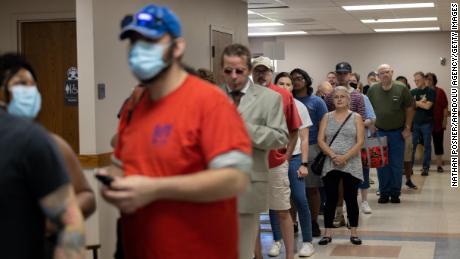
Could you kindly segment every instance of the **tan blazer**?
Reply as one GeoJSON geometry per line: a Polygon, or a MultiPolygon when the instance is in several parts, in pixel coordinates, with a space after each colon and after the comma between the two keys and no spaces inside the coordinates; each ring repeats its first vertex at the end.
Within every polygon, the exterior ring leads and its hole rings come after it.
{"type": "MultiPolygon", "coordinates": [[[[285,147],[288,142],[288,132],[283,107],[281,95],[274,91],[262,86],[251,83],[246,93],[242,98],[238,107],[239,112],[244,121],[252,142],[253,150],[253,169],[251,173],[251,184],[248,191],[239,197],[239,203],[238,205],[240,213],[257,213],[266,211],[268,208],[268,173],[269,169],[268,162],[268,154],[270,150],[285,147]]],[[[220,88],[231,98],[226,86],[224,85],[220,88]]]]}

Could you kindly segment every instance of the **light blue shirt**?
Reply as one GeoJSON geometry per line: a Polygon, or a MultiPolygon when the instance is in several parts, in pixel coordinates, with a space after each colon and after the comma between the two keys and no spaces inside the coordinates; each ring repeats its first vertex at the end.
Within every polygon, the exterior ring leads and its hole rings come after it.
{"type": "MultiPolygon", "coordinates": [[[[365,120],[368,119],[370,119],[374,121],[375,123],[376,117],[372,104],[367,96],[362,94],[363,98],[364,98],[365,110],[365,120]]],[[[366,133],[368,137],[371,136],[371,133],[369,129],[366,129],[366,133]]]]}

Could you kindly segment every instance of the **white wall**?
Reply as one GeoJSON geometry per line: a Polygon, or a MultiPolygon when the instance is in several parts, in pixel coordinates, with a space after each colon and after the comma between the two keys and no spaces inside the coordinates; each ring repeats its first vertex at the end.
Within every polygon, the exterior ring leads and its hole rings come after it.
{"type": "MultiPolygon", "coordinates": [[[[96,150],[86,150],[91,153],[102,153],[110,151],[109,140],[116,130],[117,124],[116,114],[123,101],[129,94],[136,82],[129,71],[127,64],[127,41],[122,42],[118,40],[120,20],[128,13],[134,13],[147,3],[152,1],[123,1],[101,0],[96,1],[84,0],[93,2],[94,58],[94,67],[95,75],[93,87],[99,83],[106,83],[106,100],[95,100],[96,106],[95,122],[96,126],[96,150]]],[[[164,1],[154,1],[158,4],[167,4],[177,13],[181,20],[183,27],[183,34],[187,42],[187,47],[184,62],[194,67],[210,67],[210,37],[209,28],[211,24],[231,29],[235,32],[235,42],[247,43],[247,17],[246,4],[239,0],[206,0],[188,1],[184,0],[164,1]]],[[[94,110],[90,108],[87,112],[85,107],[80,107],[80,114],[84,115],[94,110]]],[[[81,136],[81,149],[85,146],[85,136],[81,136]]],[[[80,116],[81,122],[85,121],[85,117],[80,116]]],[[[86,76],[80,73],[80,77],[86,76]]]]}
{"type": "MultiPolygon", "coordinates": [[[[415,71],[434,72],[438,78],[438,86],[443,87],[450,101],[450,32],[426,32],[424,33],[405,33],[371,34],[339,35],[256,38],[249,38],[251,52],[256,53],[263,53],[263,42],[285,42],[285,59],[277,62],[277,72],[290,71],[297,67],[306,70],[313,79],[313,85],[315,89],[318,84],[325,79],[327,73],[334,70],[337,63],[343,61],[349,62],[353,66],[353,71],[359,73],[363,84],[367,84],[366,77],[369,72],[376,69],[381,63],[389,63],[394,69],[394,77],[402,75],[409,79],[410,86],[415,87],[413,76],[415,71]],[[448,61],[445,66],[440,66],[440,57],[446,57],[448,61]]],[[[448,153],[450,130],[447,130],[444,141],[445,153],[448,153]]]]}

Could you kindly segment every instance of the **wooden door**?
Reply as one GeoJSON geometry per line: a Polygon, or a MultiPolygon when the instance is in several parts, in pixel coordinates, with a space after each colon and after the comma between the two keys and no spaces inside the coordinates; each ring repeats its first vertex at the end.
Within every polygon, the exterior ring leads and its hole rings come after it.
{"type": "Polygon", "coordinates": [[[211,30],[212,37],[211,35],[212,43],[211,41],[212,52],[212,69],[213,75],[216,81],[216,84],[221,84],[223,81],[222,77],[221,64],[221,57],[222,53],[226,46],[227,46],[233,43],[233,38],[232,34],[215,30],[211,30]]]}
{"type": "Polygon", "coordinates": [[[65,104],[64,98],[66,81],[68,79],[67,72],[71,67],[77,67],[76,27],[75,21],[47,21],[45,22],[19,22],[20,36],[20,51],[32,65],[37,75],[38,85],[39,90],[42,96],[42,106],[41,111],[38,117],[38,122],[45,126],[48,130],[57,134],[64,138],[71,146],[78,155],[79,153],[79,135],[78,112],[78,105],[73,105],[65,104]]]}

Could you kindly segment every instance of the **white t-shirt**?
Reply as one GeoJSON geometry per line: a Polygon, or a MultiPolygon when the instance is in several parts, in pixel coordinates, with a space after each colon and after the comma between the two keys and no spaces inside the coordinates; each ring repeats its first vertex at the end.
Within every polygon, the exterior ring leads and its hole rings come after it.
{"type": "MultiPolygon", "coordinates": [[[[299,130],[306,128],[311,127],[313,124],[309,115],[309,113],[307,107],[301,102],[295,99],[294,98],[295,104],[302,122],[302,124],[299,130]]],[[[300,134],[293,152],[293,155],[296,155],[301,154],[301,145],[300,134]]]]}

